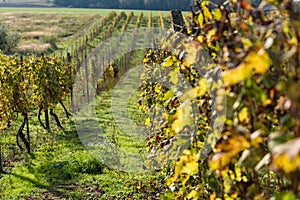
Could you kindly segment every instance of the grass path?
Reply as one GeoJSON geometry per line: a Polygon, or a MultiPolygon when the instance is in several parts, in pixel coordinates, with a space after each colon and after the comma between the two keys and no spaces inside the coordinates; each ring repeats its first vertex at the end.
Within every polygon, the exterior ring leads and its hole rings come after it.
{"type": "MultiPolygon", "coordinates": [[[[107,167],[100,161],[90,154],[82,144],[71,121],[65,122],[66,132],[56,130],[57,132],[53,146],[48,142],[43,145],[36,151],[30,155],[24,155],[23,161],[17,162],[14,167],[11,174],[4,176],[0,181],[0,199],[91,199],[95,198],[100,199],[123,199],[128,198],[139,199],[148,194],[148,190],[141,193],[137,193],[137,184],[144,180],[155,180],[157,176],[155,173],[141,174],[120,172],[107,167]]],[[[112,115],[110,109],[111,91],[106,91],[98,96],[97,113],[102,116],[99,119],[99,124],[107,137],[111,136],[113,131],[118,132],[117,140],[119,145],[125,147],[127,151],[134,151],[133,146],[143,144],[126,138],[120,129],[111,125],[112,115]]]]}
{"type": "MultiPolygon", "coordinates": [[[[88,199],[145,199],[149,198],[154,199],[159,199],[159,191],[163,189],[162,183],[159,177],[159,173],[152,172],[148,173],[126,172],[121,172],[106,166],[98,159],[86,149],[77,133],[74,121],[63,118],[62,113],[60,115],[66,131],[59,130],[52,124],[53,139],[48,132],[48,137],[42,145],[31,154],[23,154],[21,161],[15,163],[10,174],[4,175],[0,180],[0,199],[88,199]]],[[[114,143],[124,151],[128,153],[138,154],[144,148],[144,141],[142,137],[130,135],[127,131],[131,129],[131,124],[122,118],[115,122],[112,110],[112,95],[118,94],[123,95],[127,85],[131,86],[130,80],[135,81],[135,79],[127,78],[123,87],[117,87],[113,90],[104,91],[99,94],[96,99],[95,107],[97,121],[102,131],[101,134],[106,137],[108,141],[114,143]]],[[[117,101],[121,104],[125,102],[127,105],[120,106],[128,108],[128,115],[134,123],[143,123],[142,115],[137,110],[135,102],[137,97],[135,91],[128,101],[117,101]]],[[[137,52],[133,58],[131,63],[135,63],[144,52],[137,52]]],[[[139,75],[130,74],[133,77],[139,75]]],[[[138,73],[138,70],[132,70],[138,73]]]]}

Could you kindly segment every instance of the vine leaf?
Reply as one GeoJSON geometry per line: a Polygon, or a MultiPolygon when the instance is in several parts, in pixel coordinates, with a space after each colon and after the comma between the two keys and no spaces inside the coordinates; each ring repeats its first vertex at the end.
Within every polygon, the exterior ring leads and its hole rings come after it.
{"type": "Polygon", "coordinates": [[[144,124],[146,125],[144,126],[147,126],[151,125],[151,120],[149,116],[148,119],[147,117],[144,124]]]}
{"type": "Polygon", "coordinates": [[[192,109],[191,104],[190,102],[184,102],[177,110],[175,115],[174,116],[175,121],[174,122],[172,125],[172,129],[175,133],[179,133],[183,128],[191,123],[191,113],[192,109]]]}
{"type": "Polygon", "coordinates": [[[277,146],[273,149],[273,153],[274,155],[272,163],[274,168],[277,169],[282,170],[287,173],[290,173],[300,169],[300,138],[298,138],[293,140],[278,146],[277,146]]]}
{"type": "Polygon", "coordinates": [[[253,51],[251,51],[241,64],[235,68],[228,71],[223,74],[224,86],[229,86],[234,85],[246,79],[251,77],[254,74],[262,74],[266,72],[268,70],[272,63],[272,61],[266,52],[262,49],[257,52],[253,51]]]}
{"type": "Polygon", "coordinates": [[[245,123],[249,123],[249,119],[250,121],[249,116],[249,112],[247,107],[245,107],[239,112],[238,117],[240,122],[245,123]]]}
{"type": "Polygon", "coordinates": [[[166,93],[165,94],[163,98],[164,101],[169,100],[167,99],[173,98],[175,94],[174,93],[172,90],[170,90],[166,93]]]}
{"type": "Polygon", "coordinates": [[[198,171],[198,164],[199,156],[194,153],[188,150],[185,150],[180,158],[179,164],[175,170],[175,174],[179,175],[182,174],[190,174],[188,175],[196,174],[198,171]]]}
{"type": "Polygon", "coordinates": [[[197,97],[201,97],[206,94],[206,93],[209,89],[209,84],[208,84],[206,79],[203,78],[198,82],[199,86],[197,86],[191,89],[182,95],[180,98],[181,101],[184,102],[188,100],[193,100],[197,98],[197,97]]]}
{"type": "Polygon", "coordinates": [[[242,135],[238,135],[238,134],[231,135],[231,133],[225,133],[230,135],[231,136],[226,136],[224,140],[224,137],[221,142],[219,142],[216,146],[216,151],[217,153],[213,155],[209,162],[209,166],[211,170],[215,170],[220,169],[226,166],[231,162],[232,162],[232,158],[236,156],[240,152],[251,147],[251,145],[247,139],[247,138],[242,135]]]}
{"type": "Polygon", "coordinates": [[[175,64],[179,61],[178,60],[176,56],[170,56],[166,58],[162,64],[162,66],[167,67],[173,67],[178,66],[175,64]]]}
{"type": "Polygon", "coordinates": [[[178,78],[179,80],[178,75],[178,74],[177,70],[175,70],[169,73],[170,80],[171,84],[172,82],[175,86],[178,82],[178,78]]]}
{"type": "Polygon", "coordinates": [[[185,51],[187,54],[185,58],[185,65],[188,66],[192,65],[196,63],[197,63],[198,52],[203,48],[198,42],[194,41],[190,42],[189,44],[185,44],[184,47],[185,47],[185,51]]]}

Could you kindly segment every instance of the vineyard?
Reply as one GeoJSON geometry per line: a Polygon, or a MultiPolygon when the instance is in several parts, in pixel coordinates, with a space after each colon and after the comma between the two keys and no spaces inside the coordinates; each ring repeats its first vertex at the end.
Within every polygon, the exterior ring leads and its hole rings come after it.
{"type": "Polygon", "coordinates": [[[52,47],[43,51],[29,51],[24,55],[24,51],[15,49],[15,55],[0,54],[0,199],[222,199],[298,199],[300,188],[300,149],[299,82],[300,46],[299,1],[272,1],[273,9],[267,12],[255,7],[246,0],[225,2],[222,6],[209,1],[196,1],[187,14],[182,12],[110,11],[100,15],[89,15],[80,29],[79,24],[67,34],[57,35],[60,40],[53,40],[52,47]]]}
{"type": "MultiPolygon", "coordinates": [[[[158,13],[153,16],[151,12],[121,12],[110,11],[105,15],[100,17],[96,15],[91,17],[92,22],[85,29],[68,37],[57,50],[52,51],[39,55],[39,51],[30,56],[7,56],[1,53],[1,87],[6,89],[1,91],[1,166],[1,199],[42,197],[49,195],[49,198],[61,198],[65,197],[87,199],[86,192],[91,191],[95,198],[113,199],[121,195],[131,196],[148,195],[146,190],[143,194],[131,194],[139,179],[149,179],[149,175],[142,175],[135,177],[129,174],[121,178],[119,173],[105,168],[103,163],[94,158],[84,148],[78,136],[73,120],[69,120],[74,112],[84,103],[90,101],[97,96],[97,109],[101,114],[99,123],[109,139],[119,140],[122,145],[128,142],[133,143],[130,151],[136,151],[135,146],[143,146],[141,141],[135,142],[124,134],[116,137],[110,135],[122,132],[116,125],[108,125],[113,118],[107,100],[111,99],[111,89],[121,76],[129,70],[131,65],[141,62],[146,50],[138,48],[138,37],[141,37],[141,33],[131,34],[136,30],[153,26],[159,29],[170,23],[169,15],[163,17],[163,13],[158,13]],[[101,190],[99,185],[89,180],[97,174],[105,180],[101,188],[108,188],[106,192],[101,190]],[[111,55],[121,46],[127,50],[116,58],[111,55]],[[65,182],[74,190],[73,192],[63,191],[65,186],[61,182],[65,182]],[[123,183],[129,179],[137,182],[124,188],[123,183]],[[44,156],[56,161],[45,164],[44,156]],[[50,170],[55,165],[61,166],[60,171],[50,170]],[[78,186],[74,183],[82,178],[83,184],[78,186]],[[78,177],[79,173],[87,174],[88,177],[78,177]],[[25,166],[18,169],[15,165],[22,165],[23,162],[25,166]],[[76,151],[75,156],[69,153],[76,151]],[[110,41],[104,45],[103,41],[110,41]],[[128,29],[131,33],[125,33],[128,29]],[[47,176],[53,177],[48,180],[47,176]],[[117,185],[114,189],[112,185],[117,185]]],[[[150,175],[150,179],[155,180],[156,175],[150,175]]],[[[133,113],[137,109],[133,106],[133,113]]],[[[32,18],[35,14],[29,14],[32,18]]]]}

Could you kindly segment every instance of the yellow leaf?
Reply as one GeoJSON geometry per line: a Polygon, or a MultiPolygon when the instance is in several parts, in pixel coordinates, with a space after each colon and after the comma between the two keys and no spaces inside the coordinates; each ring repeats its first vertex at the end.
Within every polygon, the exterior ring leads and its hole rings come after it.
{"type": "Polygon", "coordinates": [[[204,22],[204,18],[202,14],[203,13],[199,13],[198,18],[197,20],[200,27],[201,29],[202,27],[204,22]]]}
{"type": "Polygon", "coordinates": [[[204,95],[209,88],[208,89],[208,84],[206,79],[203,78],[199,80],[198,84],[202,91],[202,93],[198,95],[204,95]]]}
{"type": "Polygon", "coordinates": [[[155,87],[155,92],[159,94],[163,93],[162,92],[162,88],[161,85],[157,84],[155,87]]]}
{"type": "Polygon", "coordinates": [[[207,79],[201,79],[198,84],[200,85],[198,86],[197,86],[191,89],[182,95],[180,98],[181,101],[184,102],[188,100],[193,100],[197,98],[198,97],[202,97],[208,90],[208,84],[206,80],[207,79]]]}
{"type": "Polygon", "coordinates": [[[210,195],[210,200],[215,200],[217,196],[216,193],[214,193],[210,195]]]}
{"type": "Polygon", "coordinates": [[[248,123],[250,121],[249,116],[248,108],[246,107],[245,107],[239,112],[238,117],[240,122],[244,123],[248,123]]]}
{"type": "Polygon", "coordinates": [[[300,169],[300,138],[295,138],[297,139],[292,140],[281,145],[276,146],[273,150],[273,161],[272,163],[275,168],[279,170],[282,170],[287,173],[290,173],[300,169]]]}
{"type": "Polygon", "coordinates": [[[246,137],[247,136],[241,135],[236,134],[234,135],[230,135],[228,139],[225,140],[225,139],[216,145],[216,150],[217,148],[218,152],[225,151],[225,152],[232,151],[236,151],[238,152],[245,149],[250,148],[250,146],[251,146],[246,137]]]}
{"type": "Polygon", "coordinates": [[[151,58],[147,57],[143,59],[143,63],[146,63],[150,61],[150,59],[151,58]]]}
{"type": "Polygon", "coordinates": [[[224,85],[226,86],[230,86],[238,83],[244,80],[249,77],[250,77],[252,72],[250,68],[248,68],[243,64],[242,64],[236,68],[226,72],[225,73],[223,76],[224,85]]]}
{"type": "Polygon", "coordinates": [[[272,61],[267,53],[262,49],[261,50],[256,53],[257,52],[252,52],[249,54],[244,62],[248,63],[249,66],[250,64],[252,69],[253,68],[255,73],[262,74],[266,72],[269,68],[272,63],[272,61]]]}
{"type": "Polygon", "coordinates": [[[170,82],[176,85],[178,82],[178,73],[176,70],[169,73],[170,78],[170,82]]]}
{"type": "Polygon", "coordinates": [[[243,176],[242,175],[242,171],[240,167],[236,166],[235,167],[235,177],[236,175],[235,179],[240,182],[241,181],[242,181],[243,176]]]}
{"type": "Polygon", "coordinates": [[[188,44],[184,44],[185,50],[187,54],[185,58],[185,61],[190,65],[197,63],[197,59],[198,53],[202,48],[202,47],[198,42],[194,41],[190,42],[188,44]]]}
{"type": "Polygon", "coordinates": [[[145,122],[145,126],[149,126],[151,124],[151,120],[149,116],[148,118],[146,118],[145,122]]]}
{"type": "Polygon", "coordinates": [[[262,49],[257,52],[253,51],[251,51],[242,63],[236,68],[228,71],[223,74],[223,79],[225,87],[226,86],[230,86],[238,83],[250,77],[254,74],[262,74],[266,72],[272,63],[272,61],[266,52],[262,49]]]}
{"type": "Polygon", "coordinates": [[[204,36],[203,35],[199,35],[197,38],[197,40],[201,45],[204,41],[204,36]]]}
{"type": "Polygon", "coordinates": [[[277,6],[278,5],[280,1],[276,0],[267,0],[267,2],[273,5],[277,6]]]}
{"type": "Polygon", "coordinates": [[[213,17],[211,12],[210,11],[207,6],[203,6],[202,8],[205,18],[209,20],[212,20],[212,16],[213,17]]]}
{"type": "Polygon", "coordinates": [[[194,190],[190,192],[187,197],[189,199],[197,200],[199,197],[199,192],[195,190],[194,190]]]}
{"type": "Polygon", "coordinates": [[[214,9],[212,13],[215,19],[215,20],[220,21],[222,17],[222,13],[220,9],[216,8],[218,9],[214,9]]]}
{"type": "Polygon", "coordinates": [[[217,30],[218,29],[213,29],[209,31],[207,35],[207,39],[208,43],[209,43],[213,42],[214,38],[215,34],[216,36],[217,30]]]}
{"type": "Polygon", "coordinates": [[[211,170],[215,170],[225,167],[223,166],[227,166],[229,164],[232,157],[232,154],[231,156],[229,151],[228,153],[218,153],[213,156],[209,161],[209,167],[211,170]]]}
{"type": "Polygon", "coordinates": [[[263,103],[264,106],[267,106],[272,104],[274,102],[270,99],[266,99],[263,103]]]}
{"type": "Polygon", "coordinates": [[[258,130],[252,133],[250,139],[251,137],[251,145],[256,146],[254,147],[258,147],[260,143],[261,144],[263,141],[263,139],[261,135],[262,135],[262,130],[258,130]]]}
{"type": "Polygon", "coordinates": [[[216,170],[222,168],[226,166],[231,162],[232,158],[239,154],[239,152],[240,152],[251,147],[251,144],[248,142],[246,137],[242,135],[238,135],[236,134],[234,135],[230,135],[230,137],[226,139],[224,139],[219,143],[216,146],[216,152],[218,152],[219,153],[214,154],[210,160],[209,161],[209,166],[211,170],[216,170]]]}
{"type": "Polygon", "coordinates": [[[243,44],[245,50],[248,50],[252,45],[253,47],[253,44],[250,39],[245,37],[241,37],[241,40],[243,44]]]}
{"type": "Polygon", "coordinates": [[[300,158],[298,155],[295,159],[291,159],[288,155],[284,154],[276,156],[273,159],[273,164],[276,169],[282,169],[284,172],[289,173],[293,172],[300,169],[300,158]]]}
{"type": "Polygon", "coordinates": [[[185,150],[180,158],[180,159],[177,163],[175,170],[175,175],[178,176],[181,174],[186,174],[190,175],[197,174],[198,172],[198,164],[199,156],[193,152],[189,150],[185,150]]]}
{"type": "Polygon", "coordinates": [[[170,56],[166,58],[162,64],[162,66],[167,67],[171,67],[176,63],[177,59],[175,56],[170,56]]]}
{"type": "Polygon", "coordinates": [[[175,119],[174,123],[172,125],[172,129],[175,133],[179,133],[185,126],[190,125],[191,121],[191,114],[192,108],[190,104],[191,103],[184,103],[178,108],[174,117],[175,119]]]}
{"type": "Polygon", "coordinates": [[[170,90],[166,93],[165,94],[163,98],[164,102],[165,101],[173,97],[174,97],[174,92],[171,90],[170,90]]]}
{"type": "Polygon", "coordinates": [[[196,91],[198,87],[194,87],[196,88],[191,89],[183,94],[180,98],[181,101],[183,102],[188,100],[192,100],[196,98],[197,96],[195,89],[196,91]]]}

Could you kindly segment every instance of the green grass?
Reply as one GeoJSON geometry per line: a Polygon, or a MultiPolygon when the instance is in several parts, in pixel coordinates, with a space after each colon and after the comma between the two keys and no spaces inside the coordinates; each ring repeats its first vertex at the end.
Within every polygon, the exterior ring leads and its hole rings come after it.
{"type": "MultiPolygon", "coordinates": [[[[0,181],[0,199],[25,199],[29,197],[45,198],[46,194],[49,198],[62,197],[81,199],[88,199],[87,193],[82,192],[90,187],[95,188],[90,192],[99,199],[114,199],[118,197],[123,198],[130,196],[139,196],[144,194],[134,193],[135,185],[129,184],[134,180],[139,181],[157,177],[157,175],[152,173],[148,174],[140,174],[119,172],[108,168],[91,154],[82,144],[71,121],[64,121],[65,127],[68,131],[64,132],[57,129],[53,125],[54,143],[49,140],[42,144],[31,154],[24,154],[21,161],[16,163],[12,170],[11,174],[5,175],[0,181]],[[98,189],[102,192],[97,194],[98,189]]],[[[97,111],[101,118],[99,118],[99,123],[107,137],[112,133],[112,126],[107,126],[112,116],[109,110],[110,92],[104,92],[98,97],[103,102],[98,106],[97,111]]],[[[118,142],[120,146],[124,146],[127,151],[134,151],[135,145],[142,146],[142,144],[133,144],[128,146],[128,142],[134,142],[126,139],[118,129],[118,142]]]]}
{"type": "MultiPolygon", "coordinates": [[[[160,186],[158,179],[159,174],[153,172],[145,173],[134,173],[120,172],[111,167],[107,167],[85,148],[77,134],[73,121],[65,119],[59,107],[56,110],[62,120],[66,131],[60,130],[51,122],[53,140],[48,133],[40,130],[37,132],[39,124],[33,119],[31,125],[32,135],[40,134],[42,138],[32,154],[23,154],[20,161],[15,163],[10,174],[4,175],[0,180],[0,199],[28,199],[29,197],[40,199],[54,198],[77,199],[89,199],[91,196],[97,199],[128,199],[126,198],[140,199],[157,191],[156,186],[160,186]],[[158,183],[153,186],[152,183],[158,183]]],[[[117,142],[121,149],[133,153],[137,153],[144,147],[144,141],[129,136],[113,122],[113,117],[111,107],[111,99],[112,91],[108,90],[100,93],[97,97],[96,106],[97,120],[105,136],[112,142],[117,142]],[[115,137],[116,141],[112,141],[113,137],[115,137]]],[[[130,117],[137,123],[143,123],[141,116],[136,109],[136,97],[133,97],[130,102],[129,111],[130,117]]],[[[141,52],[138,52],[136,56],[133,60],[140,56],[141,52]]]]}

